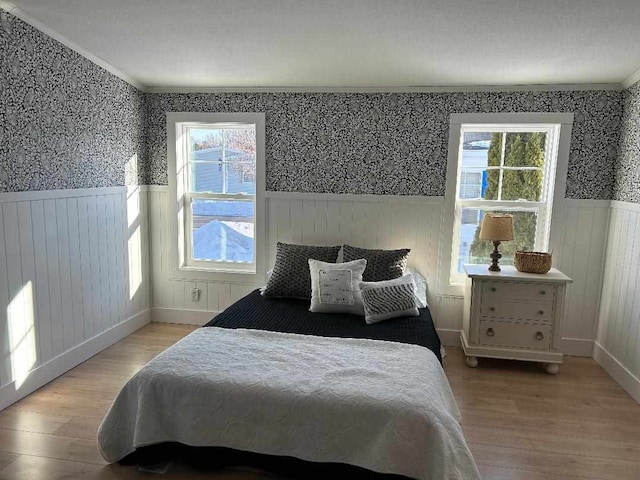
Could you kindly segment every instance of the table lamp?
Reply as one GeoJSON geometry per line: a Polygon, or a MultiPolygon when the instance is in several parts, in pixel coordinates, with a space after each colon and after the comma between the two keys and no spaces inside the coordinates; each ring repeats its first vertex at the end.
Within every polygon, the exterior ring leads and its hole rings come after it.
{"type": "Polygon", "coordinates": [[[494,249],[490,256],[492,263],[489,267],[489,271],[500,271],[499,260],[502,256],[499,252],[498,247],[502,241],[511,241],[514,237],[514,231],[513,216],[508,214],[486,213],[483,218],[479,236],[480,240],[488,240],[493,242],[494,249]]]}

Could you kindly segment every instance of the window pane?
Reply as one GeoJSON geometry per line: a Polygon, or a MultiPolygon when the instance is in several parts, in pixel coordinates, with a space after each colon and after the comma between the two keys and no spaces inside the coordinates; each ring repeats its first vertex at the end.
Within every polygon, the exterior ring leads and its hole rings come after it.
{"type": "Polygon", "coordinates": [[[225,262],[235,262],[252,263],[254,259],[254,207],[253,202],[245,201],[228,201],[193,199],[192,204],[193,227],[192,236],[192,255],[195,260],[203,260],[225,262]]]}
{"type": "Polygon", "coordinates": [[[465,132],[463,135],[462,167],[477,168],[484,169],[487,165],[487,158],[492,136],[491,132],[465,132]]]}
{"type": "MultiPolygon", "coordinates": [[[[189,128],[190,141],[192,154],[199,151],[201,155],[203,151],[214,148],[221,149],[223,140],[221,129],[209,128],[189,128]]],[[[219,160],[219,157],[214,159],[219,160]]]]}
{"type": "Polygon", "coordinates": [[[480,170],[475,168],[464,168],[460,174],[459,199],[475,199],[498,200],[499,181],[500,171],[497,169],[488,169],[484,168],[480,170]]]}
{"type": "Polygon", "coordinates": [[[191,140],[191,155],[190,162],[191,188],[193,192],[234,193],[256,194],[256,144],[255,128],[241,128],[219,129],[210,128],[208,129],[190,129],[191,140]]]}
{"type": "MultiPolygon", "coordinates": [[[[459,256],[457,270],[462,273],[462,265],[466,263],[477,264],[491,264],[490,254],[493,250],[493,242],[480,240],[478,237],[483,215],[485,211],[481,209],[463,208],[462,213],[462,222],[460,226],[459,256]]],[[[490,211],[494,213],[508,213],[514,215],[514,241],[504,242],[499,247],[503,256],[499,263],[506,265],[512,265],[515,251],[520,249],[533,250],[535,246],[537,223],[537,213],[532,211],[508,212],[500,212],[490,211]]]]}
{"type": "Polygon", "coordinates": [[[466,150],[482,150],[486,151],[489,148],[492,137],[492,132],[464,132],[463,137],[463,148],[466,150]]]}
{"type": "Polygon", "coordinates": [[[239,160],[229,164],[226,167],[227,193],[240,193],[255,194],[256,188],[255,157],[250,161],[245,161],[239,160]]]}
{"type": "Polygon", "coordinates": [[[518,132],[514,133],[507,133],[505,143],[505,152],[504,165],[511,167],[522,167],[522,166],[543,168],[544,162],[544,158],[546,137],[546,133],[536,132],[518,132]]]}
{"type": "Polygon", "coordinates": [[[191,172],[192,177],[191,188],[191,192],[206,192],[223,193],[223,177],[224,171],[222,162],[191,162],[191,172]]]}
{"type": "Polygon", "coordinates": [[[502,196],[502,200],[516,200],[539,201],[541,196],[543,178],[543,174],[542,170],[504,170],[503,175],[502,196]]]}
{"type": "Polygon", "coordinates": [[[225,159],[228,163],[226,169],[227,188],[226,192],[231,193],[248,193],[255,194],[256,188],[256,143],[255,128],[250,129],[233,129],[225,130],[224,134],[226,153],[225,159]]]}
{"type": "Polygon", "coordinates": [[[251,162],[237,162],[191,162],[192,185],[191,186],[192,192],[233,193],[255,194],[256,190],[255,161],[251,162]]]}
{"type": "Polygon", "coordinates": [[[464,199],[476,199],[481,198],[483,187],[483,180],[484,172],[482,171],[470,170],[464,171],[461,172],[459,198],[464,199]]]}
{"type": "Polygon", "coordinates": [[[488,170],[487,166],[500,166],[502,139],[502,133],[480,132],[464,132],[463,137],[462,153],[461,182],[459,192],[459,199],[479,198],[493,200],[498,200],[499,178],[499,170],[488,170]]]}

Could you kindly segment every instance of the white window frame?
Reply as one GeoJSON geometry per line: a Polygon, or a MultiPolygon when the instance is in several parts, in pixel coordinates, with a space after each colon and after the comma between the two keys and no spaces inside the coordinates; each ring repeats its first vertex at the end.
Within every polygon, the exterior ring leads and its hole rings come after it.
{"type": "Polygon", "coordinates": [[[265,115],[261,113],[210,113],[168,112],[167,117],[167,151],[169,183],[169,219],[170,278],[185,280],[215,280],[233,283],[257,283],[263,279],[265,270],[266,213],[265,204],[265,115]],[[254,198],[254,262],[250,264],[237,262],[218,262],[192,259],[190,229],[186,228],[192,221],[191,203],[193,198],[230,199],[246,200],[249,196],[240,194],[190,193],[189,185],[190,177],[188,170],[189,146],[184,138],[189,128],[198,127],[232,128],[248,124],[255,125],[256,137],[256,192],[254,198]]]}
{"type": "Polygon", "coordinates": [[[452,114],[450,118],[449,147],[443,226],[441,237],[442,252],[440,256],[439,275],[439,286],[441,294],[462,295],[465,275],[457,272],[460,227],[462,208],[475,208],[505,211],[511,210],[520,211],[529,209],[539,211],[538,225],[543,227],[537,229],[536,248],[551,250],[559,246],[562,222],[564,215],[564,201],[573,115],[569,113],[470,113],[468,114],[452,114]],[[544,182],[541,198],[545,202],[471,200],[458,198],[458,180],[461,169],[461,145],[464,133],[470,131],[498,131],[502,132],[523,131],[542,131],[554,137],[546,142],[544,182]],[[555,168],[555,176],[551,174],[555,168]]]}

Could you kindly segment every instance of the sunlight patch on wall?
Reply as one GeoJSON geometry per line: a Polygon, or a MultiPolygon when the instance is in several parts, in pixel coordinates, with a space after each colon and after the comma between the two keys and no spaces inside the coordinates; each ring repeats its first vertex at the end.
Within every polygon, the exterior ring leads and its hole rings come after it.
{"type": "Polygon", "coordinates": [[[128,189],[127,198],[127,214],[128,226],[130,229],[136,227],[140,222],[140,196],[139,187],[128,189]]]}
{"type": "Polygon", "coordinates": [[[138,158],[136,153],[125,163],[125,185],[139,185],[139,171],[138,158]]]}
{"type": "Polygon", "coordinates": [[[139,188],[134,188],[128,192],[127,205],[127,217],[129,230],[128,249],[129,275],[129,299],[133,300],[142,283],[142,239],[140,223],[141,223],[140,212],[140,195],[139,188]]]}
{"type": "Polygon", "coordinates": [[[19,389],[27,378],[32,368],[36,364],[37,358],[35,335],[34,314],[33,291],[32,282],[28,281],[10,303],[7,309],[7,315],[9,328],[10,348],[10,354],[13,373],[13,378],[15,382],[15,390],[19,389]]]}

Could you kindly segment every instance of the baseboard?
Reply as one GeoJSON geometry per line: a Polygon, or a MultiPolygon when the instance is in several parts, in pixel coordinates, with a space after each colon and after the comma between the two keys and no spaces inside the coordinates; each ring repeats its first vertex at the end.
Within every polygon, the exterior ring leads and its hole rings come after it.
{"type": "Polygon", "coordinates": [[[581,339],[566,338],[562,338],[561,343],[561,347],[560,349],[563,355],[573,356],[588,357],[593,357],[594,342],[593,340],[581,339]]]}
{"type": "Polygon", "coordinates": [[[601,345],[598,342],[594,342],[593,357],[616,382],[633,398],[640,404],[640,379],[631,372],[601,345]]]}
{"type": "Polygon", "coordinates": [[[460,340],[460,330],[444,329],[436,329],[441,341],[442,345],[444,346],[461,347],[460,340]]]}
{"type": "Polygon", "coordinates": [[[22,385],[16,389],[14,381],[0,388],[0,410],[4,409],[21,399],[105,349],[149,323],[151,318],[150,309],[146,309],[113,327],[89,339],[31,371],[22,385]]]}
{"type": "Polygon", "coordinates": [[[213,312],[192,310],[174,309],[169,308],[153,307],[151,310],[151,322],[183,324],[201,326],[205,324],[218,314],[220,312],[213,312]]]}

